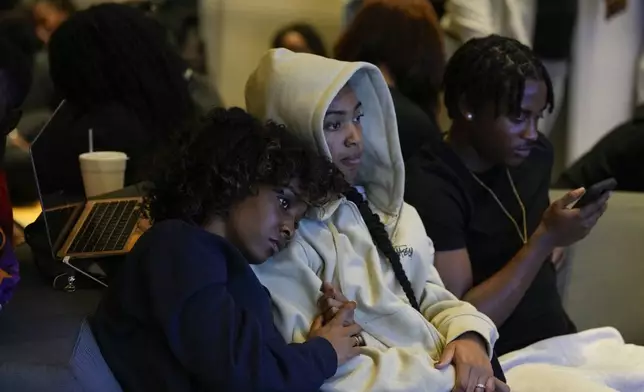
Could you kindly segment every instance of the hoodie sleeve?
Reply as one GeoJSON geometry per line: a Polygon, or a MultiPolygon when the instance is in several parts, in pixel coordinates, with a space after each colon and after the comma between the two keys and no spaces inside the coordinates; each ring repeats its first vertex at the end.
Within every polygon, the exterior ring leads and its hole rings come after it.
{"type": "Polygon", "coordinates": [[[240,260],[230,260],[231,254],[211,239],[166,226],[163,230],[157,228],[155,241],[151,244],[145,262],[153,314],[158,321],[176,358],[204,390],[271,391],[317,391],[326,378],[333,376],[337,368],[337,356],[331,344],[321,337],[299,344],[287,344],[277,332],[272,322],[268,295],[248,267],[230,267],[240,260]],[[227,288],[231,275],[244,286],[247,294],[257,305],[254,311],[239,305],[227,288]],[[265,311],[261,304],[267,305],[265,311]]]}
{"type": "Polygon", "coordinates": [[[468,332],[476,332],[486,341],[488,356],[492,357],[494,344],[498,338],[498,333],[494,324],[487,316],[480,312],[471,304],[459,300],[448,291],[443,285],[433,264],[426,285],[421,296],[420,309],[422,313],[446,339],[446,345],[468,332]]]}

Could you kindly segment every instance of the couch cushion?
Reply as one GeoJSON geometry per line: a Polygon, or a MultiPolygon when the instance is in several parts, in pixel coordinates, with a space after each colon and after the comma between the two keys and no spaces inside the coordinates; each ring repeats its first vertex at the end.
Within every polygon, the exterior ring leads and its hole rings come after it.
{"type": "MultiPolygon", "coordinates": [[[[606,326],[611,326],[617,328],[628,343],[644,345],[644,309],[641,305],[644,301],[644,285],[641,280],[644,274],[644,194],[614,192],[609,203],[609,207],[589,236],[575,245],[568,285],[565,291],[564,304],[571,317],[580,330],[606,326]]],[[[553,191],[550,199],[555,200],[563,195],[563,191],[553,191]]]]}
{"type": "Polygon", "coordinates": [[[49,284],[41,280],[32,264],[21,265],[22,280],[11,302],[0,313],[0,391],[109,392],[121,392],[119,387],[102,357],[99,349],[84,318],[94,310],[101,295],[100,291],[86,290],[69,293],[53,290],[49,284]]]}

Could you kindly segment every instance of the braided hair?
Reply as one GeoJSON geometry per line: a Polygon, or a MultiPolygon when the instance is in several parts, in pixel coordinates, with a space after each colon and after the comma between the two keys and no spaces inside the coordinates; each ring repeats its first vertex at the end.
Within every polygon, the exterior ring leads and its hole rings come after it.
{"type": "Polygon", "coordinates": [[[350,188],[350,190],[344,193],[345,197],[356,205],[368,229],[374,243],[390,262],[397,280],[402,287],[405,294],[412,307],[417,310],[421,309],[416,298],[409,280],[404,270],[398,254],[394,248],[382,222],[378,216],[370,208],[367,201],[363,197],[355,188],[350,188]]]}
{"type": "Polygon", "coordinates": [[[493,35],[483,38],[471,39],[458,49],[449,61],[444,74],[443,83],[445,104],[450,118],[455,119],[461,117],[460,106],[461,100],[465,101],[473,112],[480,110],[493,96],[495,108],[495,115],[519,115],[521,108],[521,104],[526,80],[544,81],[547,89],[547,109],[551,112],[554,105],[554,97],[552,83],[547,70],[531,49],[514,39],[493,35]]]}

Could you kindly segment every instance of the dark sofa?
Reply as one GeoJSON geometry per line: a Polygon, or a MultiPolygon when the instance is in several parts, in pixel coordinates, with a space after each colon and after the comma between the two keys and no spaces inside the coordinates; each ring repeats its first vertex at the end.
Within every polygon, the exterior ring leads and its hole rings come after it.
{"type": "Polygon", "coordinates": [[[49,282],[42,279],[29,259],[29,250],[25,245],[17,249],[21,260],[21,282],[12,300],[0,313],[0,391],[23,392],[41,391],[54,392],[121,392],[120,388],[102,357],[87,323],[84,318],[93,312],[100,298],[101,292],[97,290],[81,290],[71,293],[54,290],[49,282]]]}

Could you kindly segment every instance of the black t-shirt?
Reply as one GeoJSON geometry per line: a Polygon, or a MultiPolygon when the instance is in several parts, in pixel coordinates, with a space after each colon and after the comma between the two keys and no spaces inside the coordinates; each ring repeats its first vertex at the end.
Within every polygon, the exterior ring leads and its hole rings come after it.
{"type": "Polygon", "coordinates": [[[623,191],[644,192],[644,117],[640,117],[617,127],[602,139],[586,154],[562,174],[556,184],[557,187],[573,189],[583,186],[587,187],[611,177],[615,178],[618,183],[617,189],[623,191]]]}
{"type": "MultiPolygon", "coordinates": [[[[474,285],[478,285],[500,270],[513,258],[523,245],[515,226],[504,213],[488,191],[478,184],[460,159],[447,144],[443,144],[433,153],[426,149],[407,163],[405,200],[418,210],[429,236],[433,241],[437,252],[467,248],[470,257],[474,285]]],[[[500,338],[495,348],[500,355],[526,346],[542,339],[574,332],[574,326],[564,311],[557,289],[555,271],[552,263],[544,262],[536,277],[513,313],[499,329],[500,338]]],[[[549,203],[549,183],[553,157],[552,147],[545,137],[541,136],[529,157],[518,167],[509,170],[526,210],[528,237],[536,230],[549,203]]],[[[503,167],[496,167],[478,176],[496,195],[521,228],[523,227],[520,207],[503,167]]]]}
{"type": "Polygon", "coordinates": [[[440,129],[435,119],[395,88],[390,88],[393,102],[395,109],[401,149],[404,161],[408,160],[419,151],[421,147],[427,143],[433,146],[441,142],[442,135],[440,129]]]}

